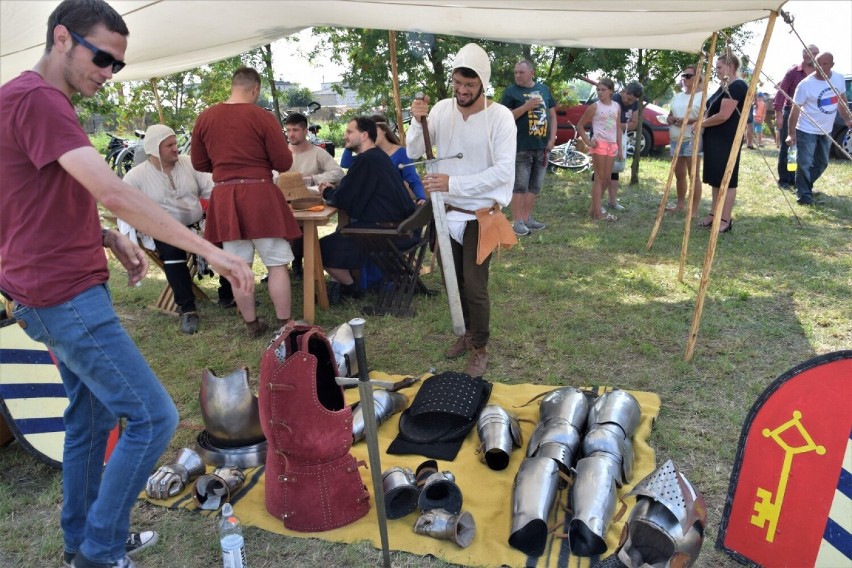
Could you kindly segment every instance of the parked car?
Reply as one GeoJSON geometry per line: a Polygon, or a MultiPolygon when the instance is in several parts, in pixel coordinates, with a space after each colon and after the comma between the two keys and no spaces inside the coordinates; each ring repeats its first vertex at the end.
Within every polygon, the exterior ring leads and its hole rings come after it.
{"type": "MultiPolygon", "coordinates": [[[[657,105],[646,103],[643,115],[641,149],[642,155],[648,155],[651,150],[660,150],[666,147],[670,142],[669,128],[664,120],[669,113],[657,105]]],[[[564,143],[574,136],[574,125],[577,124],[588,106],[597,101],[596,91],[592,88],[585,102],[572,106],[557,106],[556,112],[557,116],[557,144],[564,143]]],[[[632,155],[635,147],[635,132],[628,132],[627,155],[632,155]]],[[[594,81],[584,78],[583,80],[591,85],[595,85],[594,81]]]]}
{"type": "MultiPolygon", "coordinates": [[[[845,149],[846,152],[852,155],[852,136],[849,129],[846,125],[842,115],[838,109],[835,119],[831,135],[834,140],[845,149]]],[[[852,101],[852,75],[845,75],[845,94],[847,101],[852,101]]],[[[832,143],[831,148],[831,157],[838,159],[842,159],[846,157],[832,143]]]]}

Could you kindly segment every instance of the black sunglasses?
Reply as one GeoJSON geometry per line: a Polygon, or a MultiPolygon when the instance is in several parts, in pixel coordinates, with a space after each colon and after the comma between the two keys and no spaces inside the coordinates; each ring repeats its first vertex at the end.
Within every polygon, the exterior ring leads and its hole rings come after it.
{"type": "Polygon", "coordinates": [[[100,49],[87,41],[81,36],[69,29],[67,29],[76,42],[92,51],[94,54],[92,61],[98,68],[106,68],[111,66],[113,73],[117,73],[126,66],[125,62],[117,59],[109,53],[100,49]]]}
{"type": "Polygon", "coordinates": [[[680,75],[682,76],[681,77],[686,79],[690,79],[694,77],[694,74],[684,73],[680,75]]]}

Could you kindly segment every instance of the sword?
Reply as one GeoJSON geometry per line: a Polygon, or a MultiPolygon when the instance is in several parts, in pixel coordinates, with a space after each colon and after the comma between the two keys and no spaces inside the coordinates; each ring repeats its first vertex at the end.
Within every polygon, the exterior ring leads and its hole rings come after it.
{"type": "Polygon", "coordinates": [[[373,391],[373,386],[370,380],[366,357],[364,334],[365,319],[355,318],[348,322],[353,331],[359,376],[358,386],[361,405],[363,411],[365,439],[367,445],[371,476],[383,554],[383,568],[390,568],[391,564],[389,550],[387,523],[377,429],[373,391]]]}
{"type": "MultiPolygon", "coordinates": [[[[448,229],[443,192],[430,192],[441,264],[449,305],[454,334],[459,337],[465,336],[465,326],[457,278],[448,229]]],[[[426,116],[424,115],[421,120],[427,159],[427,171],[429,171],[428,165],[435,162],[426,116]]],[[[420,100],[424,98],[424,94],[419,92],[415,94],[415,99],[420,100]]]]}
{"type": "Polygon", "coordinates": [[[405,167],[414,166],[421,164],[427,165],[433,163],[444,160],[453,159],[459,159],[463,158],[463,153],[459,153],[451,156],[447,156],[430,159],[407,163],[408,164],[399,164],[398,167],[401,170],[405,168],[405,167]]]}

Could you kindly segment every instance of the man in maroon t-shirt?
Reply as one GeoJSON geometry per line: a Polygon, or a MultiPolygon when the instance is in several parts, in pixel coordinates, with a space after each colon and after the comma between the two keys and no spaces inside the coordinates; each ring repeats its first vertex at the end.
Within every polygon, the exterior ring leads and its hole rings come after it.
{"type": "Polygon", "coordinates": [[[49,344],[70,402],[64,414],[63,499],[61,518],[65,550],[64,565],[78,568],[133,567],[126,554],[139,545],[136,532],[128,539],[130,510],[175,430],[178,418],[173,402],[117,319],[106,284],[109,274],[103,247],[109,247],[128,272],[129,284],[136,284],[148,270],[144,253],[118,232],[100,229],[97,202],[150,236],[204,256],[216,270],[234,282],[234,287],[252,293],[253,276],[245,264],[189,231],[148,198],[124,183],[109,169],[81,129],[70,99],[76,92],[90,98],[122,67],[129,32],[120,15],[102,0],[64,0],[49,17],[46,50],[34,68],[0,87],[0,259],[0,290],[12,303],[12,314],[31,339],[49,344]],[[126,427],[104,468],[107,438],[119,418],[126,418],[126,427]]]}
{"type": "Polygon", "coordinates": [[[779,178],[778,185],[784,189],[795,190],[795,172],[787,171],[787,164],[788,148],[785,142],[788,135],[788,123],[792,105],[792,98],[799,83],[808,75],[814,71],[814,61],[819,52],[818,46],[810,45],[802,53],[802,62],[791,67],[787,72],[779,85],[773,102],[780,143],[777,167],[779,178]]]}

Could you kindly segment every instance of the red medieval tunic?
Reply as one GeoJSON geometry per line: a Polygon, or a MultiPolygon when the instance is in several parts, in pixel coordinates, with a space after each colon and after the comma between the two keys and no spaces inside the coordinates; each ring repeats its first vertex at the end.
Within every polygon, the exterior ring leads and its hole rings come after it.
{"type": "Polygon", "coordinates": [[[292,163],[292,155],[278,123],[271,113],[253,104],[234,103],[220,103],[204,111],[197,119],[192,136],[191,154],[193,166],[198,171],[211,172],[213,179],[217,184],[212,193],[205,228],[205,239],[215,244],[231,241],[261,238],[283,238],[291,241],[301,236],[301,230],[281,191],[272,181],[272,170],[287,171],[292,163]]]}

